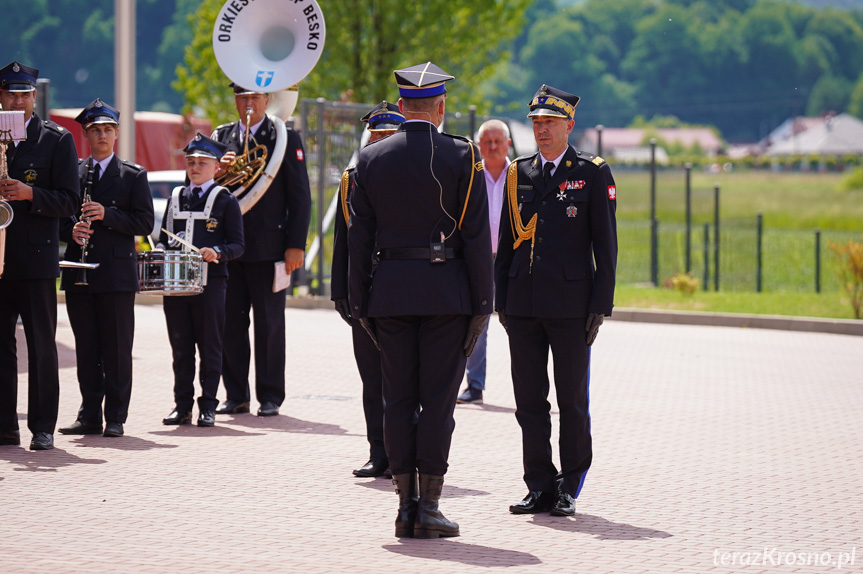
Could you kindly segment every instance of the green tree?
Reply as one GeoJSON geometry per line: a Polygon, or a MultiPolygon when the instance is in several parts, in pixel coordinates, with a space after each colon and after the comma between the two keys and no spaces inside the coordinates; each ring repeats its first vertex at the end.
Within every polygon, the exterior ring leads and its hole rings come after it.
{"type": "Polygon", "coordinates": [[[863,74],[861,74],[856,83],[851,93],[848,105],[848,112],[858,118],[863,119],[863,74]]]}
{"type": "MultiPolygon", "coordinates": [[[[415,10],[396,0],[355,0],[334,6],[321,2],[327,30],[324,52],[317,66],[300,85],[301,95],[337,99],[348,94],[351,100],[369,103],[397,97],[392,70],[431,60],[458,78],[450,91],[450,110],[476,103],[482,113],[490,107],[475,87],[492,75],[496,62],[510,59],[503,47],[505,39],[513,37],[520,31],[523,15],[531,0],[480,0],[457,4],[444,0],[428,0],[415,10]]],[[[212,27],[223,1],[219,0],[204,0],[190,20],[194,33],[183,64],[178,67],[174,87],[185,95],[185,109],[199,108],[210,120],[219,121],[230,118],[232,107],[228,90],[212,89],[228,83],[214,59],[211,45],[212,27]]]]}
{"type": "Polygon", "coordinates": [[[847,109],[850,98],[854,89],[854,84],[843,77],[839,77],[830,75],[825,75],[817,81],[813,87],[809,97],[806,110],[806,114],[810,116],[816,116],[826,112],[831,112],[842,111],[847,109]]]}

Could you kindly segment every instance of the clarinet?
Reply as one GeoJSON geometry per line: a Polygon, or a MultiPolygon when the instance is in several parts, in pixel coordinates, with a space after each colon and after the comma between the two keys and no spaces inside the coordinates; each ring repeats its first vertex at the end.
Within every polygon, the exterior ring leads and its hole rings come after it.
{"type": "MultiPolygon", "coordinates": [[[[82,201],[82,210],[83,204],[91,202],[91,192],[94,182],[95,162],[91,156],[88,166],[82,201]]],[[[80,263],[86,263],[89,237],[85,236],[83,240],[80,263]]],[[[78,285],[88,285],[86,272],[86,268],[79,269],[78,279],[75,284],[78,285]]],[[[90,219],[82,216],[82,220],[89,225],[90,219]]]]}

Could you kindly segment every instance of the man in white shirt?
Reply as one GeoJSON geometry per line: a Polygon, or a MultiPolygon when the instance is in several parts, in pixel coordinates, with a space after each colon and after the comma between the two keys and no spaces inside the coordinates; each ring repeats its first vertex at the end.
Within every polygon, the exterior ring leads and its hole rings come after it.
{"type": "MultiPolygon", "coordinates": [[[[492,248],[492,253],[496,256],[499,225],[504,197],[504,185],[507,171],[510,161],[507,155],[511,142],[508,126],[502,120],[492,119],[483,123],[477,133],[477,141],[482,157],[488,200],[492,248]]],[[[486,373],[486,356],[488,324],[486,324],[473,352],[467,360],[466,371],[467,387],[456,400],[461,404],[482,404],[486,373]]]]}

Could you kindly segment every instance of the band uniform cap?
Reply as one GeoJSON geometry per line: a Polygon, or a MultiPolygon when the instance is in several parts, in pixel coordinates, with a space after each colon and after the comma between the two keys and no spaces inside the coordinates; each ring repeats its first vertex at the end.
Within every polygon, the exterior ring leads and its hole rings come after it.
{"type": "Polygon", "coordinates": [[[233,90],[234,96],[242,95],[265,94],[266,96],[266,92],[257,91],[248,89],[238,85],[233,82],[229,85],[233,90]]]}
{"type": "Polygon", "coordinates": [[[574,95],[552,87],[545,84],[543,84],[534,96],[529,105],[530,112],[527,116],[528,118],[536,116],[548,116],[561,117],[569,119],[574,119],[574,113],[580,98],[574,95]]]}
{"type": "Polygon", "coordinates": [[[361,121],[369,123],[369,131],[388,131],[397,129],[399,125],[403,124],[405,120],[404,116],[399,112],[397,105],[383,101],[360,119],[361,121]]]}
{"type": "Polygon", "coordinates": [[[0,70],[0,89],[11,92],[30,92],[36,89],[39,70],[22,64],[16,61],[14,61],[0,70]]]}
{"type": "Polygon", "coordinates": [[[218,160],[227,152],[227,146],[204,135],[197,133],[183,150],[187,157],[208,157],[218,160]]]}
{"type": "Polygon", "coordinates": [[[97,98],[94,101],[87,105],[75,119],[75,121],[81,124],[85,130],[96,124],[106,124],[104,123],[119,125],[119,120],[120,112],[97,98]]]}
{"type": "Polygon", "coordinates": [[[400,96],[404,98],[423,98],[436,96],[446,92],[445,82],[456,79],[431,62],[425,63],[394,71],[394,75],[398,86],[400,96]]]}

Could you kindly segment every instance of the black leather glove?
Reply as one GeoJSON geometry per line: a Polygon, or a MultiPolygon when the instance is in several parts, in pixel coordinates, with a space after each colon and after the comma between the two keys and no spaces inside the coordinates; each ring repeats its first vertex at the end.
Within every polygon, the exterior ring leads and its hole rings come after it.
{"type": "Polygon", "coordinates": [[[360,324],[370,337],[378,351],[382,350],[376,336],[376,331],[373,319],[369,318],[357,318],[360,324]]]}
{"type": "Polygon", "coordinates": [[[604,320],[602,314],[590,313],[587,318],[585,327],[586,333],[586,342],[587,346],[591,346],[593,343],[604,320]]]}
{"type": "Polygon", "coordinates": [[[504,327],[504,329],[508,331],[507,320],[507,318],[505,312],[499,309],[498,314],[500,324],[504,327]]]}
{"type": "Polygon", "coordinates": [[[470,357],[478,339],[481,335],[488,321],[488,315],[477,315],[470,318],[467,334],[464,341],[464,352],[466,357],[470,357]]]}
{"type": "Polygon", "coordinates": [[[348,302],[346,298],[338,298],[334,300],[335,309],[340,315],[342,319],[350,325],[352,324],[352,318],[350,312],[350,307],[348,302]]]}

